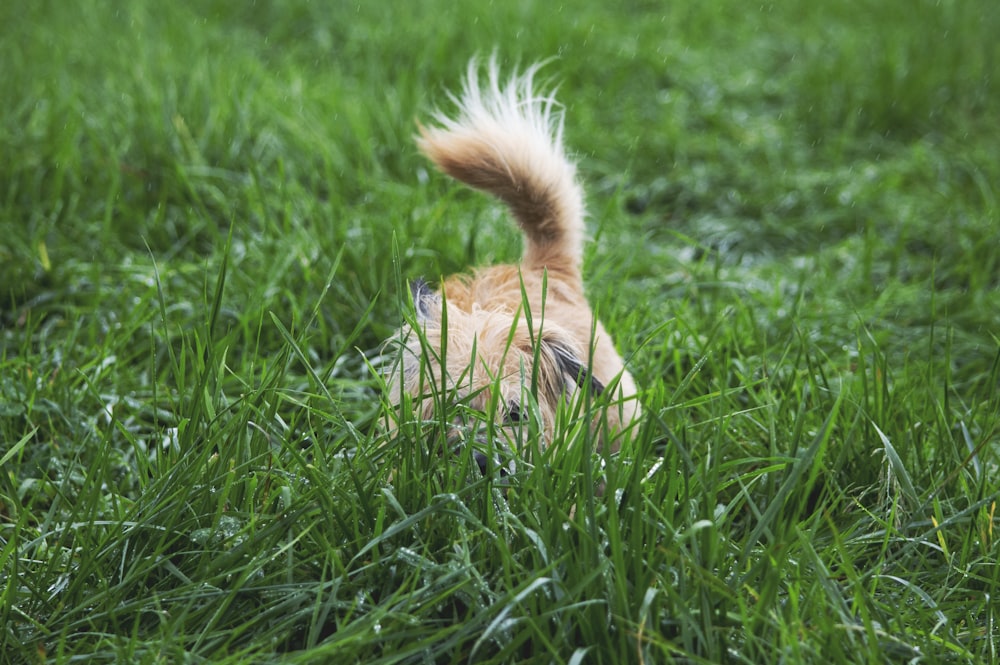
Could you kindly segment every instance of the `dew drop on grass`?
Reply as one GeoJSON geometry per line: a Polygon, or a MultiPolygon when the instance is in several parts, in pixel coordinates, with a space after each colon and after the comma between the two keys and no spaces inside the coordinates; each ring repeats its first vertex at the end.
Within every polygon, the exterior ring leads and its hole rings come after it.
{"type": "Polygon", "coordinates": [[[243,525],[241,520],[235,517],[227,515],[220,516],[218,530],[219,534],[228,539],[238,534],[241,530],[243,525]]]}
{"type": "Polygon", "coordinates": [[[220,517],[218,525],[214,528],[207,527],[194,530],[189,536],[192,540],[200,545],[218,545],[231,540],[231,545],[239,545],[246,537],[240,535],[244,523],[238,518],[228,515],[224,515],[220,517]]]}

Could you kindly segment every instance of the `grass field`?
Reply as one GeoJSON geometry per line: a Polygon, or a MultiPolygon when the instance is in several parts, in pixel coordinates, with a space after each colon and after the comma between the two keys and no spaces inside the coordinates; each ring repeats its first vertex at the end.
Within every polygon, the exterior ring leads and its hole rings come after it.
{"type": "Polygon", "coordinates": [[[824,3],[642,2],[353,3],[336,1],[72,3],[49,1],[0,5],[0,663],[983,663],[1000,662],[1000,66],[1000,5],[990,0],[863,0],[824,3]],[[521,239],[495,203],[437,175],[414,149],[415,122],[446,102],[471,56],[495,51],[506,68],[554,57],[543,70],[565,106],[566,136],[590,198],[587,292],[642,385],[645,420],[618,456],[593,454],[589,432],[567,428],[547,450],[529,450],[505,488],[470,471],[469,459],[440,456],[433,426],[389,440],[377,366],[380,343],[402,322],[411,277],[435,280],[472,264],[517,260],[521,239]]]}

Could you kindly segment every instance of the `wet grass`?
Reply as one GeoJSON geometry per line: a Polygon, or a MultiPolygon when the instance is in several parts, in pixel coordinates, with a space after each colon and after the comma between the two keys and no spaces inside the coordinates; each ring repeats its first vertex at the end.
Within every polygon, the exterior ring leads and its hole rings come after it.
{"type": "Polygon", "coordinates": [[[0,229],[0,662],[379,662],[982,663],[998,659],[1000,387],[1000,246],[997,46],[1000,12],[991,2],[700,4],[498,3],[485,7],[288,2],[236,7],[228,3],[35,4],[0,8],[0,229]],[[558,56],[545,68],[566,107],[566,141],[579,157],[591,204],[588,292],[644,389],[645,421],[618,456],[592,455],[586,430],[568,428],[548,451],[531,451],[505,487],[471,473],[470,460],[439,455],[435,432],[412,423],[388,446],[377,350],[405,312],[405,278],[443,276],[474,263],[517,259],[520,240],[494,204],[433,173],[413,148],[414,121],[430,112],[459,81],[468,58],[497,48],[507,66],[558,56]]]}

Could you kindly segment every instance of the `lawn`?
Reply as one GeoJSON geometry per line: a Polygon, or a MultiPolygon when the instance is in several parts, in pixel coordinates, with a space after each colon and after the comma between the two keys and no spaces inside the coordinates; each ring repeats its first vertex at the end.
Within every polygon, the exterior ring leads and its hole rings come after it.
{"type": "Polygon", "coordinates": [[[47,1],[0,6],[0,663],[987,663],[1000,661],[1000,71],[1000,4],[990,0],[627,2],[365,3],[304,0],[98,3],[47,1]],[[521,239],[498,205],[436,173],[414,148],[415,123],[448,104],[470,57],[495,53],[508,72],[537,60],[565,109],[565,138],[588,194],[587,293],[643,389],[644,420],[617,455],[597,452],[588,429],[568,421],[546,448],[529,442],[511,478],[481,477],[467,455],[441,455],[441,428],[395,415],[382,392],[380,346],[407,316],[410,278],[438,279],[474,264],[517,260],[521,239]]]}

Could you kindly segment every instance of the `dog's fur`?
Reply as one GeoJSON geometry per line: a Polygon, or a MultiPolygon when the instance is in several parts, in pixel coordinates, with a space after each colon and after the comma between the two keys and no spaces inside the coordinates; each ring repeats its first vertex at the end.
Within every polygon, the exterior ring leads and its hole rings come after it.
{"type": "MultiPolygon", "coordinates": [[[[443,388],[479,411],[495,410],[496,421],[505,423],[505,430],[519,429],[526,417],[542,417],[541,430],[550,440],[558,405],[585,389],[594,397],[602,393],[611,450],[617,450],[621,433],[640,413],[635,384],[603,326],[595,319],[584,294],[581,270],[584,235],[584,197],[575,177],[575,165],[565,156],[562,145],[562,116],[553,97],[535,94],[532,83],[538,64],[502,83],[495,60],[490,60],[485,88],[480,84],[480,66],[471,61],[455,117],[437,113],[434,127],[419,126],[418,147],[441,171],[462,182],[498,197],[509,209],[526,238],[522,263],[481,268],[470,275],[449,277],[435,294],[421,280],[411,284],[420,336],[406,326],[399,333],[403,355],[389,381],[390,398],[397,403],[403,391],[418,399],[425,393],[443,388]]],[[[419,409],[430,419],[441,401],[425,397],[419,409]]]]}

